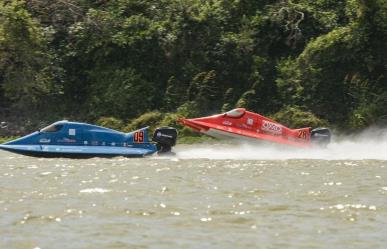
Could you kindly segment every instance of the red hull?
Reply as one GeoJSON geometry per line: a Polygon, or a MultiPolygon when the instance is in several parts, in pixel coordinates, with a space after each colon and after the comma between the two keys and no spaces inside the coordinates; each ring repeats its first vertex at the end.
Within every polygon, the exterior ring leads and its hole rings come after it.
{"type": "Polygon", "coordinates": [[[263,140],[281,144],[299,147],[311,147],[311,129],[310,127],[298,129],[291,129],[272,120],[261,115],[247,111],[242,108],[238,108],[229,112],[212,116],[192,119],[179,119],[182,124],[202,133],[211,135],[218,134],[230,135],[232,137],[238,137],[244,139],[252,139],[263,140]]]}

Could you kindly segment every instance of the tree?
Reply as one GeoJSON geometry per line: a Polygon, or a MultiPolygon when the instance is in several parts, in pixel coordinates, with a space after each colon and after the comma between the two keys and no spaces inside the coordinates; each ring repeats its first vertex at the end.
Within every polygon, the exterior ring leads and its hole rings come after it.
{"type": "Polygon", "coordinates": [[[43,108],[47,110],[47,105],[61,90],[61,86],[55,81],[61,71],[53,65],[52,55],[48,47],[50,35],[50,29],[45,30],[30,14],[27,10],[25,1],[19,0],[13,0],[0,3],[0,76],[0,86],[5,97],[11,100],[12,106],[23,113],[27,110],[39,108],[43,108]]]}

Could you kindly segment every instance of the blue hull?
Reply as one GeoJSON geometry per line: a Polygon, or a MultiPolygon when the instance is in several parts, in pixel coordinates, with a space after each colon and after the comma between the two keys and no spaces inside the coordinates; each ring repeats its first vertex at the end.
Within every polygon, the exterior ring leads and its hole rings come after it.
{"type": "Polygon", "coordinates": [[[148,135],[148,127],[143,128],[129,133],[125,133],[94,125],[83,123],[64,121],[59,121],[40,130],[25,136],[0,145],[0,149],[28,156],[43,157],[56,157],[79,158],[102,157],[113,157],[117,156],[130,157],[141,157],[155,153],[166,153],[171,151],[171,147],[176,144],[177,133],[176,129],[169,127],[164,127],[156,129],[153,138],[153,142],[149,142],[148,135]]]}
{"type": "Polygon", "coordinates": [[[141,157],[155,153],[157,151],[156,146],[152,144],[144,145],[145,148],[122,147],[102,146],[89,146],[49,145],[0,145],[0,149],[23,155],[38,157],[45,157],[50,158],[55,157],[78,158],[106,157],[109,158],[118,156],[129,157],[141,157]]]}

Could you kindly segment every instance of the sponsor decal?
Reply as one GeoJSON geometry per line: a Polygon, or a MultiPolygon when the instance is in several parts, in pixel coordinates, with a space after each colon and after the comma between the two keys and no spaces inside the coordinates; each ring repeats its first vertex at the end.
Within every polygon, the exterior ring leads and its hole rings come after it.
{"type": "Polygon", "coordinates": [[[247,125],[252,126],[254,124],[254,120],[252,118],[248,118],[246,122],[247,125]]]}
{"type": "Polygon", "coordinates": [[[222,122],[222,124],[228,126],[232,126],[233,124],[233,123],[227,120],[226,120],[222,122]]]}
{"type": "Polygon", "coordinates": [[[76,143],[77,142],[76,139],[66,138],[62,138],[64,139],[60,139],[56,142],[65,143],[76,143]]]}
{"type": "Polygon", "coordinates": [[[163,134],[160,132],[158,132],[157,135],[157,137],[164,137],[168,138],[172,138],[174,137],[169,135],[163,134]]]}
{"type": "Polygon", "coordinates": [[[38,141],[41,143],[50,143],[51,141],[51,139],[43,138],[38,141]]]}
{"type": "Polygon", "coordinates": [[[264,131],[271,133],[280,135],[281,133],[282,135],[282,127],[276,124],[266,120],[263,120],[261,129],[264,131]]]}
{"type": "Polygon", "coordinates": [[[69,135],[71,136],[75,136],[76,134],[76,129],[69,129],[69,135]]]}
{"type": "Polygon", "coordinates": [[[238,124],[237,126],[238,128],[249,129],[250,129],[251,131],[252,127],[245,124],[238,124]]]}

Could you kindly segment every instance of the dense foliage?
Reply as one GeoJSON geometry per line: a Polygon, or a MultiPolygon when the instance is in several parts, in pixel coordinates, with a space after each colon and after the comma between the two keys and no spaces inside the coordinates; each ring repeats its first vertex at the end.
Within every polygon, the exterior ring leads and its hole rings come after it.
{"type": "Polygon", "coordinates": [[[98,0],[1,0],[0,5],[0,119],[25,125],[65,118],[93,122],[129,129],[148,121],[152,124],[173,124],[180,115],[193,116],[211,114],[237,107],[245,107],[250,110],[275,117],[291,126],[300,125],[300,121],[313,125],[328,124],[338,127],[355,129],[370,126],[387,115],[387,1],[383,0],[98,0]]]}

